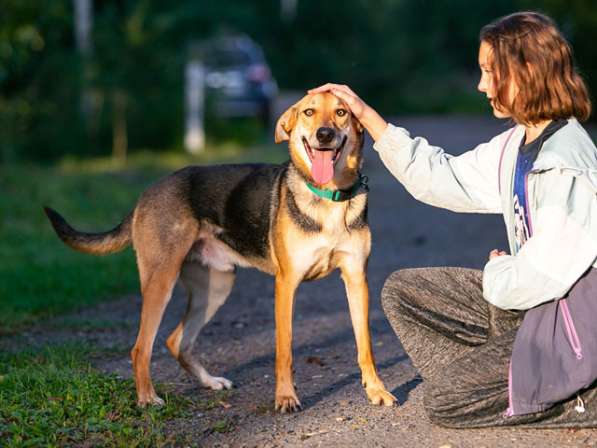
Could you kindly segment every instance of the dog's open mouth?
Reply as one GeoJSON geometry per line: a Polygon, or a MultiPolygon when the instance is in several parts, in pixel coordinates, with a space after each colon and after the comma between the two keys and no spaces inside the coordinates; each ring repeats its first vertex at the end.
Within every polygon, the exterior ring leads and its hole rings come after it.
{"type": "Polygon", "coordinates": [[[347,138],[345,135],[340,145],[336,148],[328,148],[324,147],[316,148],[312,148],[305,137],[301,137],[307,154],[311,162],[311,175],[317,184],[322,185],[328,182],[333,178],[335,165],[339,159],[346,142],[347,138]]]}

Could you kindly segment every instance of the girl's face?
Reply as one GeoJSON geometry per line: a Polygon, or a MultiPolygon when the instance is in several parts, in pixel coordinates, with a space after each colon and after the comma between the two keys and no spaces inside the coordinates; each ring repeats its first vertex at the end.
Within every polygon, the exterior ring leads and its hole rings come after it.
{"type": "MultiPolygon", "coordinates": [[[[481,72],[481,77],[478,86],[478,90],[485,93],[492,107],[494,116],[498,118],[509,118],[511,115],[506,108],[498,102],[495,75],[492,62],[492,48],[489,43],[482,41],[480,45],[478,60],[481,72]]],[[[511,80],[508,92],[509,96],[508,101],[511,103],[518,92],[518,89],[513,80],[511,80]]]]}

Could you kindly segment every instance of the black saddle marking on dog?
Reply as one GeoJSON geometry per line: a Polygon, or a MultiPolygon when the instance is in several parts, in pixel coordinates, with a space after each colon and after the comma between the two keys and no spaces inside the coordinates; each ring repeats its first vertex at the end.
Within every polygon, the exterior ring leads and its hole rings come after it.
{"type": "Polygon", "coordinates": [[[363,229],[368,227],[368,203],[366,203],[362,211],[353,221],[348,224],[348,230],[358,230],[363,229]]]}
{"type": "Polygon", "coordinates": [[[287,189],[286,201],[289,211],[290,216],[294,223],[298,225],[303,231],[313,233],[317,233],[322,231],[322,225],[310,217],[305,214],[301,211],[296,203],[294,195],[290,189],[287,189]]]}
{"type": "Polygon", "coordinates": [[[199,219],[206,219],[223,229],[222,233],[218,235],[219,239],[241,255],[248,256],[266,257],[269,250],[269,235],[271,211],[277,207],[278,187],[281,178],[287,169],[287,165],[272,165],[244,164],[242,165],[229,165],[210,167],[196,167],[188,173],[190,187],[188,191],[189,199],[195,216],[199,219]]]}

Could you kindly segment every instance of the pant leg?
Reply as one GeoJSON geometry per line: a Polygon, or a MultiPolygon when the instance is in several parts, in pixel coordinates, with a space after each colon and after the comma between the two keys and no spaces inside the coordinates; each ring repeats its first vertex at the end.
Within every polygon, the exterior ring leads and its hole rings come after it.
{"type": "Polygon", "coordinates": [[[535,428],[570,428],[597,427],[597,384],[581,393],[581,397],[585,404],[585,413],[575,412],[576,396],[544,412],[520,416],[503,417],[508,405],[508,369],[516,332],[522,321],[524,312],[501,310],[486,302],[482,296],[482,275],[480,271],[458,268],[426,268],[396,271],[387,279],[382,292],[382,304],[387,317],[406,351],[424,379],[424,406],[432,421],[443,426],[459,428],[517,425],[535,428]]]}
{"type": "Polygon", "coordinates": [[[490,332],[489,324],[490,318],[487,302],[482,298],[482,275],[480,271],[461,268],[423,268],[400,270],[389,276],[384,285],[381,298],[383,309],[389,321],[414,365],[425,380],[431,380],[442,367],[472,348],[485,343],[490,332]]]}
{"type": "Polygon", "coordinates": [[[476,347],[443,368],[442,375],[435,377],[432,382],[424,382],[424,406],[428,415],[433,422],[442,426],[457,428],[472,428],[515,425],[536,428],[570,428],[597,427],[597,387],[590,388],[581,394],[585,407],[585,413],[579,413],[574,409],[577,403],[574,397],[543,412],[511,417],[503,416],[508,406],[508,376],[509,364],[517,329],[512,329],[494,338],[490,338],[487,343],[476,347]]]}

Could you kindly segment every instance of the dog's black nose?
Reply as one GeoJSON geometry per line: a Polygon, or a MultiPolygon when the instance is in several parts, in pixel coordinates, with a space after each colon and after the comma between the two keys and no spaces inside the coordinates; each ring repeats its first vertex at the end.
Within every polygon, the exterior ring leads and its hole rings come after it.
{"type": "Polygon", "coordinates": [[[316,134],[317,140],[322,144],[326,144],[331,142],[335,136],[335,132],[334,129],[327,127],[321,127],[317,130],[316,134]]]}

